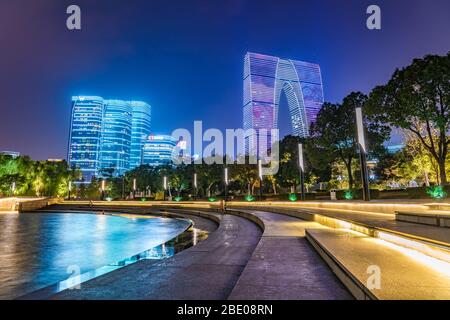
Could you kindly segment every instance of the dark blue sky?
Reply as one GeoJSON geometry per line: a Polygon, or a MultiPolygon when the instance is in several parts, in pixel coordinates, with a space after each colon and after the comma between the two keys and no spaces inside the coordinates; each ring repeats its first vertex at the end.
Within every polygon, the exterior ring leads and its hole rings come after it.
{"type": "MultiPolygon", "coordinates": [[[[351,91],[360,90],[367,93],[371,88],[388,80],[395,69],[409,64],[414,57],[421,57],[426,54],[444,54],[450,50],[450,0],[404,0],[386,1],[344,0],[340,1],[236,0],[120,0],[83,1],[79,0],[0,0],[0,150],[7,149],[19,151],[36,159],[61,158],[66,156],[70,111],[70,99],[72,95],[98,95],[108,98],[145,100],[152,105],[154,132],[168,133],[179,127],[191,129],[194,120],[204,120],[204,127],[237,128],[242,126],[242,72],[244,55],[248,51],[313,62],[321,64],[326,101],[339,101],[351,91]],[[77,3],[82,9],[82,31],[68,31],[65,26],[66,6],[77,3]],[[371,31],[366,28],[366,7],[371,4],[378,4],[382,10],[382,31],[371,31]]],[[[288,132],[287,109],[285,105],[280,126],[282,133],[288,132]]]]}

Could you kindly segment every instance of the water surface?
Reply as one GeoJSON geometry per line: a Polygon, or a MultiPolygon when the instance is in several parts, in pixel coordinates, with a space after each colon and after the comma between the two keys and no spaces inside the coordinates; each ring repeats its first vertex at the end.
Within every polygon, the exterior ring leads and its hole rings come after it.
{"type": "Polygon", "coordinates": [[[60,281],[67,279],[75,270],[79,269],[81,273],[87,272],[134,255],[161,244],[175,237],[182,232],[190,225],[186,220],[157,217],[143,218],[134,218],[104,215],[68,213],[6,213],[0,215],[0,299],[11,299],[60,281]]]}

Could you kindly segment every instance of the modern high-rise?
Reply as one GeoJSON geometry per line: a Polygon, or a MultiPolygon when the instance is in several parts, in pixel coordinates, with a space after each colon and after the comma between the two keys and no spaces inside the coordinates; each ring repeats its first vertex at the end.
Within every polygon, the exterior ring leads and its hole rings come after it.
{"type": "Polygon", "coordinates": [[[142,163],[142,154],[144,143],[146,142],[150,132],[151,126],[151,111],[150,107],[147,103],[143,102],[135,101],[131,101],[132,113],[132,126],[131,141],[130,164],[130,168],[134,168],[138,166],[142,163]]]}
{"type": "Polygon", "coordinates": [[[160,165],[169,164],[173,162],[177,156],[176,152],[176,148],[177,142],[172,136],[166,135],[150,135],[144,145],[143,150],[143,159],[142,163],[145,165],[157,166],[160,165]]]}
{"type": "Polygon", "coordinates": [[[100,169],[102,174],[104,170],[111,170],[113,174],[121,175],[130,169],[131,136],[132,128],[132,108],[129,102],[118,100],[105,100],[101,136],[100,156],[99,161],[100,169]]]}
{"type": "Polygon", "coordinates": [[[106,100],[100,97],[92,96],[74,96],[72,100],[72,110],[68,152],[68,161],[70,165],[80,169],[83,174],[84,180],[88,182],[95,176],[99,177],[109,170],[113,175],[120,175],[142,163],[142,150],[145,140],[132,139],[138,135],[142,137],[150,135],[151,108],[147,103],[138,101],[106,100]],[[132,159],[133,154],[141,160],[132,159]]]}
{"type": "Polygon", "coordinates": [[[70,131],[69,135],[68,162],[70,166],[73,166],[81,170],[86,181],[90,181],[93,176],[97,176],[97,172],[99,168],[100,143],[103,118],[103,98],[95,96],[77,96],[72,98],[72,107],[70,131]]]}
{"type": "MultiPolygon", "coordinates": [[[[260,129],[266,129],[270,135],[270,129],[277,129],[280,98],[281,92],[285,93],[288,104],[292,127],[292,134],[296,136],[305,137],[309,135],[309,128],[311,123],[315,122],[316,117],[323,103],[323,88],[320,67],[316,64],[300,61],[253,53],[247,53],[244,60],[244,70],[243,83],[244,87],[243,104],[243,129],[255,129],[258,133],[260,129]]],[[[258,141],[270,147],[271,142],[268,136],[259,137],[259,133],[250,136],[246,142],[246,150],[258,150],[258,141]]]]}

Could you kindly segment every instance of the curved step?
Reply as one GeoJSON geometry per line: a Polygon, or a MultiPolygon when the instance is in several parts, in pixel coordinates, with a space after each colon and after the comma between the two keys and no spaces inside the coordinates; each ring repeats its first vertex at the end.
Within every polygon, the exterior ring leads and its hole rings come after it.
{"type": "Polygon", "coordinates": [[[450,299],[450,264],[446,262],[427,256],[414,250],[398,246],[382,240],[370,237],[364,234],[352,231],[339,229],[308,229],[305,236],[339,278],[357,299],[375,299],[398,300],[425,299],[450,299]]]}

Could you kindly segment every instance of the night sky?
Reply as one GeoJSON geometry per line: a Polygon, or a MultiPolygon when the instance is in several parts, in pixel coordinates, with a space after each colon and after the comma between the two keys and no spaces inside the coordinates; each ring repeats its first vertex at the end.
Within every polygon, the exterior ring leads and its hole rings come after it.
{"type": "MultiPolygon", "coordinates": [[[[152,125],[155,133],[169,133],[176,128],[192,128],[194,120],[202,120],[205,128],[238,128],[242,126],[242,76],[244,54],[249,51],[317,63],[321,65],[326,101],[336,102],[352,91],[359,90],[368,93],[371,88],[388,80],[395,68],[408,65],[414,58],[429,54],[446,54],[450,49],[450,0],[397,0],[393,1],[369,0],[322,1],[211,0],[100,0],[0,0],[0,150],[19,151],[35,159],[62,158],[66,157],[72,95],[97,95],[107,98],[130,100],[143,100],[152,105],[152,125]],[[71,4],[80,5],[82,13],[82,31],[69,31],[66,27],[66,7],[71,4]],[[371,31],[366,28],[366,7],[371,4],[380,5],[382,12],[382,31],[371,31]]],[[[283,134],[289,131],[287,107],[282,103],[280,128],[283,134]]]]}

